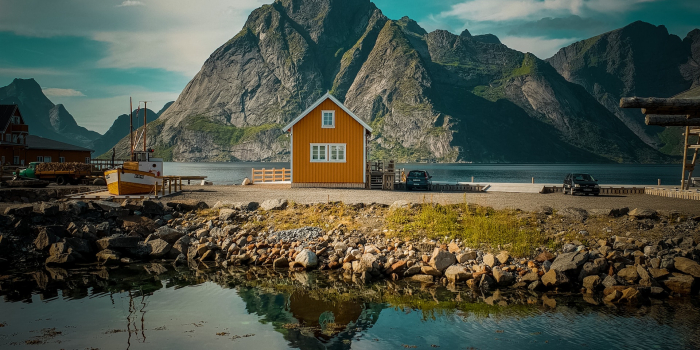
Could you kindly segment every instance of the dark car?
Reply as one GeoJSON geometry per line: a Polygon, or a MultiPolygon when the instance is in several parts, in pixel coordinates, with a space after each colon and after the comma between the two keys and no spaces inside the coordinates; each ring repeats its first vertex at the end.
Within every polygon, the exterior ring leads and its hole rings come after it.
{"type": "Polygon", "coordinates": [[[598,181],[589,174],[579,173],[572,173],[567,175],[564,181],[563,186],[563,190],[564,194],[569,194],[574,195],[575,193],[579,193],[587,195],[592,194],[596,196],[600,194],[600,188],[597,182],[598,181]]]}
{"type": "Polygon", "coordinates": [[[406,189],[410,191],[415,188],[423,188],[427,190],[431,189],[432,182],[431,180],[432,176],[430,176],[428,172],[424,170],[414,170],[409,172],[406,178],[406,189]]]}

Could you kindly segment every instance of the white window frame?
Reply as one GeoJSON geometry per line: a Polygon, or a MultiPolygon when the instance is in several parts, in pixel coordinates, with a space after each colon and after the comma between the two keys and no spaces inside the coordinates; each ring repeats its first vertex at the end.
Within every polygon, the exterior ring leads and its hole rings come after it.
{"type": "Polygon", "coordinates": [[[59,163],[65,163],[65,157],[59,157],[59,163]]]}
{"type": "Polygon", "coordinates": [[[85,157],[85,162],[86,164],[90,164],[91,162],[91,157],[85,157]]]}
{"type": "Polygon", "coordinates": [[[310,162],[317,163],[347,163],[347,147],[345,143],[310,143],[310,162]],[[343,147],[343,158],[335,160],[331,159],[331,147],[343,147]],[[314,146],[320,147],[324,147],[324,159],[313,159],[314,146]]]}
{"type": "Polygon", "coordinates": [[[52,157],[50,156],[44,156],[44,162],[50,163],[51,161],[52,163],[52,157]]]}
{"type": "Polygon", "coordinates": [[[44,157],[42,156],[37,156],[37,162],[44,162],[44,157]]]}
{"type": "Polygon", "coordinates": [[[336,121],[335,114],[335,110],[323,110],[321,111],[322,121],[322,128],[335,128],[335,119],[336,121]],[[323,116],[327,113],[331,113],[332,123],[331,125],[326,125],[325,122],[325,116],[323,116]]]}

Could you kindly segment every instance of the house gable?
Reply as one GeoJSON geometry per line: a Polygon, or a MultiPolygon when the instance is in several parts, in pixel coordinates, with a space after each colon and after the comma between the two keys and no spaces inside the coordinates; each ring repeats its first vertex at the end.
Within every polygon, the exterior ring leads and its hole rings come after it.
{"type": "Polygon", "coordinates": [[[338,107],[344,111],[356,121],[365,129],[371,133],[373,131],[371,127],[353,113],[339,101],[329,93],[327,93],[323,96],[290,123],[283,128],[284,132],[289,132],[293,126],[305,117],[319,106],[325,101],[329,99],[338,107]]]}

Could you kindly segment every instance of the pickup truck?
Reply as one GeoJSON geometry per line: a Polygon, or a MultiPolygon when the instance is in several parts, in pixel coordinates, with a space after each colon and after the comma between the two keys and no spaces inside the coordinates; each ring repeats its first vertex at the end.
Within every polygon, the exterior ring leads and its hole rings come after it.
{"type": "Polygon", "coordinates": [[[51,163],[31,162],[27,168],[19,171],[16,175],[20,178],[31,179],[39,179],[51,181],[55,181],[59,185],[65,185],[69,183],[76,184],[82,179],[91,174],[91,168],[90,164],[78,163],[51,163]]]}

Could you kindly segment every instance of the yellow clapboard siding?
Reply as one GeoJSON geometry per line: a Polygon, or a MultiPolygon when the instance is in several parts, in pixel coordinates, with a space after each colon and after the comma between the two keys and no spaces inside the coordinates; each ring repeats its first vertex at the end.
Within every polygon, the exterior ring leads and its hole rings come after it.
{"type": "Polygon", "coordinates": [[[297,183],[364,183],[363,172],[364,167],[363,160],[363,135],[365,131],[364,127],[344,111],[331,100],[327,99],[293,126],[292,132],[293,136],[292,182],[297,183]],[[323,162],[319,163],[310,161],[311,143],[346,143],[346,163],[323,162]],[[335,110],[335,128],[322,128],[322,114],[323,110],[335,110]]]}

